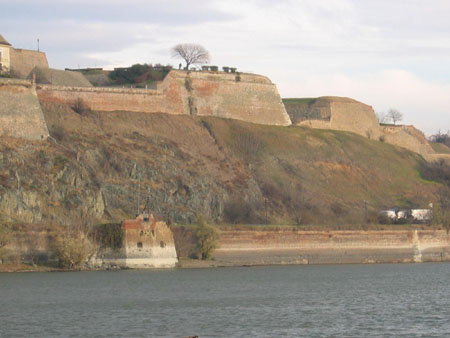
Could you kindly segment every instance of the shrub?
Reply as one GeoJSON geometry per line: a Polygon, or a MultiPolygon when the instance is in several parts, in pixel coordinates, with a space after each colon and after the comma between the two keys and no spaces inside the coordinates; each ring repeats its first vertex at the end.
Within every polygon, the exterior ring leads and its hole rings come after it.
{"type": "Polygon", "coordinates": [[[210,70],[213,71],[218,71],[218,66],[210,66],[210,70]]]}
{"type": "Polygon", "coordinates": [[[230,67],[225,66],[222,68],[224,72],[228,73],[230,71],[230,67]]]}
{"type": "Polygon", "coordinates": [[[50,130],[50,132],[51,136],[59,142],[63,141],[65,138],[67,133],[65,129],[61,126],[52,125],[52,127],[50,130]]]}
{"type": "Polygon", "coordinates": [[[426,179],[441,182],[445,184],[450,188],[450,165],[444,159],[440,159],[440,160],[432,162],[424,162],[420,169],[422,176],[426,179]]]}
{"type": "Polygon", "coordinates": [[[239,72],[237,72],[235,77],[235,81],[238,82],[240,82],[241,81],[241,77],[239,72]]]}
{"type": "Polygon", "coordinates": [[[199,216],[197,220],[197,228],[195,232],[196,237],[197,241],[197,248],[199,252],[199,256],[200,256],[202,260],[210,259],[212,254],[214,250],[217,246],[219,237],[220,237],[220,233],[218,229],[213,226],[207,224],[203,216],[199,216]]]}
{"type": "Polygon", "coordinates": [[[8,253],[5,247],[10,242],[12,238],[12,234],[10,229],[6,226],[0,224],[0,261],[4,260],[6,257],[8,253]]]}
{"type": "Polygon", "coordinates": [[[233,67],[230,68],[231,73],[236,73],[237,68],[233,67]]]}
{"type": "Polygon", "coordinates": [[[75,101],[72,106],[72,109],[77,113],[81,115],[85,115],[86,113],[90,112],[90,108],[89,107],[85,102],[84,100],[79,97],[78,97],[75,101]]]}
{"type": "Polygon", "coordinates": [[[447,233],[450,231],[450,186],[448,187],[443,187],[439,190],[438,195],[438,199],[437,203],[433,209],[433,223],[441,225],[446,229],[447,233]]]}
{"type": "Polygon", "coordinates": [[[246,201],[240,198],[234,198],[227,202],[224,206],[223,216],[225,221],[229,223],[236,224],[242,223],[243,224],[255,224],[262,223],[266,220],[256,211],[259,210],[264,211],[264,206],[260,203],[256,202],[246,201]]]}
{"type": "Polygon", "coordinates": [[[433,135],[429,137],[429,141],[437,143],[442,143],[450,147],[450,131],[445,134],[444,134],[439,131],[438,133],[433,135]]]}
{"type": "Polygon", "coordinates": [[[267,146],[264,140],[259,136],[255,133],[250,133],[246,130],[237,130],[234,136],[233,142],[233,146],[237,154],[246,161],[252,162],[253,161],[259,161],[262,157],[266,151],[267,146]]]}
{"type": "Polygon", "coordinates": [[[58,259],[60,267],[73,269],[74,268],[79,268],[82,264],[87,262],[97,251],[97,247],[92,243],[84,232],[79,230],[58,228],[54,230],[52,237],[51,246],[55,256],[58,259]]]}
{"type": "Polygon", "coordinates": [[[102,248],[107,248],[118,249],[123,247],[124,232],[120,223],[110,223],[108,224],[99,224],[94,226],[93,230],[91,235],[94,241],[102,248]]]}
{"type": "Polygon", "coordinates": [[[185,80],[184,87],[185,85],[186,90],[190,92],[191,91],[193,90],[192,79],[190,77],[186,77],[185,80]]]}

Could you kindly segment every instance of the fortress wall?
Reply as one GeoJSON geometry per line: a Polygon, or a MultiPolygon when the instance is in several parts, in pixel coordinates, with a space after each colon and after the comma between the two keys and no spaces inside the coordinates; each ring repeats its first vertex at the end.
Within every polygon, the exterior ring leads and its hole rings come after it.
{"type": "Polygon", "coordinates": [[[255,123],[275,125],[290,125],[291,123],[277,90],[276,86],[263,76],[243,74],[240,81],[236,82],[236,74],[201,72],[192,72],[188,73],[184,71],[171,71],[166,77],[162,83],[158,84],[157,90],[146,89],[69,87],[65,86],[37,85],[37,90],[40,100],[69,104],[73,104],[77,98],[81,98],[92,110],[107,111],[126,111],[152,113],[180,114],[206,116],[213,116],[238,119],[255,123]]]}
{"type": "Polygon", "coordinates": [[[435,153],[435,152],[422,133],[413,126],[386,126],[381,128],[386,142],[399,146],[420,154],[426,158],[427,156],[435,153]]]}
{"type": "Polygon", "coordinates": [[[37,140],[46,139],[49,135],[47,127],[36,92],[30,81],[10,79],[0,79],[0,136],[6,136],[19,137],[32,140],[37,140]]]}
{"type": "Polygon", "coordinates": [[[353,132],[360,135],[374,139],[378,139],[381,134],[378,121],[372,107],[352,99],[337,97],[322,97],[315,100],[308,108],[309,112],[305,111],[305,115],[310,115],[317,110],[320,111],[320,116],[329,117],[329,120],[323,119],[314,119],[302,121],[296,124],[321,129],[327,129],[353,132]]]}
{"type": "Polygon", "coordinates": [[[168,99],[170,105],[165,109],[183,110],[185,114],[204,116],[213,116],[237,119],[255,123],[275,125],[290,125],[291,121],[287,114],[276,87],[268,78],[262,76],[249,74],[240,74],[240,80],[236,81],[237,74],[208,72],[197,72],[171,71],[159,87],[168,99]]]}
{"type": "Polygon", "coordinates": [[[72,105],[78,98],[82,99],[91,109],[101,111],[125,111],[151,113],[162,113],[164,97],[155,90],[143,89],[117,88],[76,87],[55,86],[49,85],[37,85],[37,92],[40,100],[60,103],[72,105]]]}
{"type": "Polygon", "coordinates": [[[35,66],[48,68],[48,62],[45,53],[31,50],[20,49],[10,48],[10,70],[11,74],[18,78],[25,79],[29,74],[35,66]]]}
{"type": "Polygon", "coordinates": [[[377,139],[381,135],[378,121],[372,107],[356,101],[354,102],[331,102],[331,118],[330,122],[332,129],[350,131],[372,139],[372,138],[377,139]]]}
{"type": "MultiPolygon", "coordinates": [[[[378,120],[372,107],[352,99],[337,97],[322,97],[315,100],[312,104],[308,105],[310,112],[315,109],[320,109],[322,115],[330,114],[330,121],[325,120],[315,119],[300,121],[297,125],[320,129],[326,129],[352,132],[371,139],[378,140],[383,138],[385,142],[404,148],[422,155],[426,160],[433,160],[440,157],[435,156],[435,152],[422,133],[413,126],[380,126],[378,120]]],[[[305,109],[307,116],[309,114],[305,109]]]]}
{"type": "Polygon", "coordinates": [[[217,264],[229,265],[238,264],[330,264],[365,263],[423,262],[432,261],[450,261],[450,236],[443,230],[419,230],[375,231],[302,231],[288,230],[266,231],[222,230],[219,246],[214,255],[217,264]]]}

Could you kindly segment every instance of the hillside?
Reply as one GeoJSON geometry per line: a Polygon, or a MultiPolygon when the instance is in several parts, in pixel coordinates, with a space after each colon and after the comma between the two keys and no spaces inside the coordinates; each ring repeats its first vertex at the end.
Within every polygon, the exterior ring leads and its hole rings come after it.
{"type": "Polygon", "coordinates": [[[73,224],[90,220],[97,222],[119,221],[135,215],[139,179],[141,186],[141,202],[149,195],[150,208],[163,217],[181,223],[193,222],[200,213],[217,222],[238,223],[265,223],[267,214],[268,222],[275,224],[346,224],[362,222],[365,216],[365,201],[368,201],[368,215],[373,218],[380,208],[398,205],[423,207],[434,200],[439,184],[422,179],[418,170],[424,160],[418,155],[401,148],[345,132],[312,129],[294,126],[286,127],[253,124],[235,120],[219,118],[119,112],[84,112],[81,116],[67,106],[50,103],[41,103],[51,135],[59,142],[34,142],[5,137],[1,138],[0,207],[0,220],[9,222],[73,224]]]}

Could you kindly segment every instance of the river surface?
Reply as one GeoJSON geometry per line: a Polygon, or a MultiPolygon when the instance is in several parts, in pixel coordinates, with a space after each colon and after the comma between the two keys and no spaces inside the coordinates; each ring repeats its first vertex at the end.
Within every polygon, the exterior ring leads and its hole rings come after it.
{"type": "Polygon", "coordinates": [[[179,337],[197,335],[201,338],[209,337],[450,337],[450,263],[433,264],[293,266],[273,266],[265,267],[136,271],[67,272],[63,273],[0,273],[0,337],[179,337]]]}

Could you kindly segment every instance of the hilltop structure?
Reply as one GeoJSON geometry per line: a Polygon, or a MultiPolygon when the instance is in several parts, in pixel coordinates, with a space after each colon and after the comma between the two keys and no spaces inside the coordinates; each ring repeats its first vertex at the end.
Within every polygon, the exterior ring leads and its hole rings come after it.
{"type": "Polygon", "coordinates": [[[158,83],[157,89],[120,88],[102,87],[57,86],[51,85],[37,84],[37,91],[40,100],[65,104],[72,104],[75,100],[80,99],[93,110],[100,111],[129,111],[149,113],[163,113],[176,115],[209,116],[232,118],[255,123],[286,126],[292,124],[286,111],[276,87],[268,78],[260,75],[248,74],[231,74],[222,72],[206,71],[196,72],[171,70],[162,82],[158,83]]]}
{"type": "Polygon", "coordinates": [[[41,67],[48,68],[48,61],[45,53],[38,51],[14,48],[1,34],[0,37],[0,72],[9,74],[16,78],[25,79],[29,74],[33,68],[37,66],[41,67]]]}
{"type": "Polygon", "coordinates": [[[287,110],[292,120],[293,124],[303,126],[320,129],[325,129],[347,131],[355,133],[373,140],[381,141],[396,145],[417,153],[421,155],[428,160],[433,160],[447,155],[436,154],[431,146],[423,134],[413,126],[397,125],[380,125],[372,107],[350,98],[329,96],[325,97],[302,99],[285,99],[284,102],[287,110]]]}
{"type": "Polygon", "coordinates": [[[171,70],[163,80],[157,83],[156,88],[148,89],[108,87],[94,87],[81,72],[49,69],[45,53],[14,48],[0,34],[0,70],[20,79],[29,78],[29,82],[1,81],[0,86],[0,97],[4,98],[0,103],[0,128],[0,134],[31,139],[42,139],[49,135],[37,99],[32,99],[36,94],[40,102],[52,102],[72,106],[81,100],[85,106],[95,111],[120,111],[199,116],[211,116],[236,119],[261,124],[287,126],[291,124],[315,128],[348,131],[376,140],[394,144],[420,154],[428,160],[449,156],[436,154],[422,133],[412,126],[379,125],[372,107],[352,99],[339,97],[322,97],[314,99],[286,99],[284,105],[276,86],[267,77],[253,74],[220,72],[216,70],[191,71],[171,70]],[[40,121],[36,126],[30,121],[40,121]]]}

